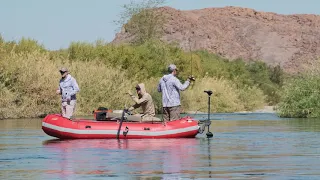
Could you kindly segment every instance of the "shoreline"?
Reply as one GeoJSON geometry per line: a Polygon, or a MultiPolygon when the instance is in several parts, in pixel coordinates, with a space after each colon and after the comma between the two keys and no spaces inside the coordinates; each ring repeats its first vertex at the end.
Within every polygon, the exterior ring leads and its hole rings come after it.
{"type": "Polygon", "coordinates": [[[276,113],[275,106],[264,106],[264,108],[259,109],[252,111],[242,111],[236,113],[276,113]]]}
{"type": "MultiPolygon", "coordinates": [[[[275,106],[264,106],[263,108],[252,111],[241,111],[229,112],[232,113],[276,113],[275,108],[275,106]]],[[[190,114],[207,114],[207,112],[193,111],[187,111],[183,113],[190,114]]],[[[215,112],[218,113],[220,112],[215,112]]],[[[211,114],[213,114],[212,112],[211,114]]]]}
{"type": "MultiPolygon", "coordinates": [[[[264,108],[259,109],[252,111],[242,111],[234,112],[230,112],[230,114],[233,113],[276,113],[275,108],[275,106],[264,106],[264,108]]],[[[41,117],[31,117],[15,118],[8,118],[0,119],[0,120],[15,119],[34,119],[43,118],[46,116],[42,115],[41,117]]],[[[207,114],[207,112],[195,111],[187,111],[185,112],[181,113],[183,114],[207,114]]],[[[121,114],[123,110],[113,110],[113,113],[117,113],[121,114]]],[[[213,114],[214,114],[214,113],[210,113],[213,114]]],[[[214,112],[216,113],[218,112],[214,112]]]]}

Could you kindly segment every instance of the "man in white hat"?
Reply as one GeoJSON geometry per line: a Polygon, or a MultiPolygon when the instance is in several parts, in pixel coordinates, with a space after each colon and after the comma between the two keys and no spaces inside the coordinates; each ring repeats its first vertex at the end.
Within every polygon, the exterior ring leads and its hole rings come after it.
{"type": "Polygon", "coordinates": [[[170,64],[168,67],[169,74],[165,75],[161,78],[159,83],[158,86],[158,92],[162,92],[162,103],[163,107],[164,119],[165,121],[169,121],[177,119],[180,119],[181,108],[180,95],[180,91],[184,91],[190,85],[190,81],[194,81],[195,79],[191,76],[182,84],[176,76],[178,72],[178,68],[174,64],[170,64]]]}
{"type": "Polygon", "coordinates": [[[60,94],[62,99],[62,108],[61,106],[62,112],[62,116],[66,118],[71,119],[72,116],[75,110],[76,104],[76,92],[77,94],[80,90],[76,80],[70,75],[68,69],[64,67],[59,70],[61,77],[59,84],[59,89],[57,90],[57,94],[60,94]]]}

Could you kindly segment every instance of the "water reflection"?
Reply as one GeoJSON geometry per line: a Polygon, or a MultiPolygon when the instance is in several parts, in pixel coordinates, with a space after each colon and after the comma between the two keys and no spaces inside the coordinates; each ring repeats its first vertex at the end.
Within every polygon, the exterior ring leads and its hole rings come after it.
{"type": "Polygon", "coordinates": [[[234,120],[238,115],[230,114],[230,119],[213,121],[210,127],[215,136],[210,140],[201,135],[194,139],[170,139],[128,140],[76,140],[60,141],[44,134],[41,129],[41,119],[9,120],[0,121],[0,179],[128,179],[227,179],[317,179],[320,175],[320,163],[319,159],[320,149],[319,137],[320,133],[320,119],[272,119],[269,114],[264,121],[262,115],[255,120],[245,119],[247,116],[241,116],[241,120],[234,120]]]}
{"type": "MultiPolygon", "coordinates": [[[[57,173],[63,176],[63,178],[76,178],[78,174],[84,175],[111,176],[124,176],[155,177],[161,177],[180,178],[180,172],[186,169],[191,169],[193,165],[197,162],[197,157],[194,155],[198,149],[199,143],[198,139],[169,139],[133,140],[67,140],[62,141],[58,140],[48,140],[43,142],[44,150],[50,154],[59,154],[58,160],[54,162],[51,161],[50,164],[53,168],[50,173],[57,173]]],[[[50,176],[44,178],[51,178],[50,176]]]]}
{"type": "Polygon", "coordinates": [[[9,131],[14,129],[18,130],[33,129],[41,129],[42,125],[42,119],[37,118],[35,119],[14,119],[0,120],[0,128],[3,130],[9,131]]]}

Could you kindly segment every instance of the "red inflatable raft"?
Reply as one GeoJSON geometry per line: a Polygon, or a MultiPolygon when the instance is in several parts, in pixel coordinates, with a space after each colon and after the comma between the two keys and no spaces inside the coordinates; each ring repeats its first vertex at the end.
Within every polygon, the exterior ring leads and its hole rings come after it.
{"type": "Polygon", "coordinates": [[[80,119],[70,120],[61,116],[60,114],[52,114],[45,117],[42,122],[42,129],[47,135],[55,137],[61,139],[116,139],[117,137],[120,139],[130,139],[153,138],[194,138],[198,133],[199,128],[198,121],[193,119],[190,117],[186,117],[176,120],[164,123],[162,122],[133,122],[128,120],[124,120],[121,124],[120,121],[121,118],[109,118],[103,121],[92,120],[86,119],[80,119]],[[121,125],[120,131],[119,136],[117,135],[120,125],[121,125]]]}

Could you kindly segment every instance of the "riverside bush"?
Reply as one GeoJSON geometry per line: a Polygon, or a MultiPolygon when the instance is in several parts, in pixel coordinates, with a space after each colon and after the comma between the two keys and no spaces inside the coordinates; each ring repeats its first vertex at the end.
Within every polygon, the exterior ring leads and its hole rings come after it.
{"type": "Polygon", "coordinates": [[[89,115],[96,107],[105,106],[111,109],[122,109],[134,103],[126,93],[129,89],[133,90],[136,83],[145,83],[147,90],[152,96],[155,102],[157,113],[161,112],[161,94],[156,90],[160,77],[166,73],[168,64],[175,63],[179,68],[179,79],[184,82],[191,73],[197,78],[196,82],[186,90],[182,92],[182,106],[185,111],[206,110],[207,98],[203,90],[210,89],[214,91],[212,104],[213,112],[225,112],[254,110],[264,105],[265,96],[261,87],[256,84],[252,73],[244,62],[240,60],[234,62],[206,52],[185,52],[177,46],[166,44],[158,40],[151,40],[139,45],[116,45],[106,43],[100,40],[95,43],[85,43],[77,42],[71,43],[69,48],[56,51],[50,51],[45,49],[32,40],[26,40],[22,43],[6,42],[0,39],[0,118],[37,117],[43,114],[54,113],[60,113],[60,96],[55,94],[60,77],[58,69],[62,66],[68,67],[80,86],[76,110],[76,115],[89,115]]]}
{"type": "Polygon", "coordinates": [[[270,105],[274,105],[278,103],[280,99],[281,88],[285,77],[285,75],[283,71],[278,64],[276,67],[268,66],[263,62],[259,61],[250,61],[249,63],[245,63],[242,59],[237,59],[233,61],[230,61],[214,54],[211,54],[206,51],[198,51],[197,54],[201,60],[202,75],[206,74],[212,77],[222,77],[230,80],[237,84],[238,88],[245,89],[248,87],[253,87],[261,89],[266,97],[265,101],[270,105]]]}
{"type": "Polygon", "coordinates": [[[320,95],[320,79],[319,75],[312,75],[308,74],[310,75],[305,75],[297,77],[292,78],[284,84],[284,89],[282,95],[281,101],[278,106],[277,110],[278,114],[282,117],[295,117],[299,118],[312,117],[320,117],[320,101],[319,103],[320,95]]]}

